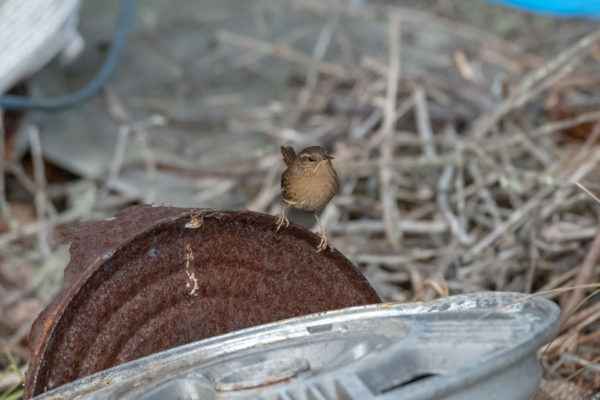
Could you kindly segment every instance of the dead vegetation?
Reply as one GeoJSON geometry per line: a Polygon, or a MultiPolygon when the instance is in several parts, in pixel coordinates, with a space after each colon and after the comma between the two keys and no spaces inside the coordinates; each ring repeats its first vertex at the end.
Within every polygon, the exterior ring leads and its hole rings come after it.
{"type": "MultiPolygon", "coordinates": [[[[325,145],[336,157],[334,164],[342,181],[340,192],[321,214],[332,244],[357,263],[383,298],[393,301],[426,300],[450,294],[489,290],[531,293],[543,291],[562,306],[565,317],[558,337],[539,353],[546,373],[544,390],[562,398],[600,391],[600,301],[589,284],[600,281],[600,205],[592,196],[600,192],[600,85],[600,33],[590,21],[556,21],[471,2],[457,4],[443,1],[407,2],[393,8],[381,2],[357,5],[311,1],[247,2],[241,9],[217,8],[143,26],[131,43],[144,43],[161,56],[174,81],[188,82],[183,89],[137,93],[113,85],[95,106],[104,109],[104,117],[119,125],[107,165],[94,176],[60,163],[48,164],[38,130],[28,128],[29,156],[6,163],[4,216],[0,229],[0,342],[23,365],[27,363],[26,335],[33,318],[58,288],[65,254],[52,239],[53,230],[78,219],[108,216],[128,204],[155,201],[191,206],[229,206],[276,214],[280,210],[279,177],[283,167],[278,145],[325,145]],[[184,59],[159,40],[178,26],[208,26],[202,32],[210,43],[203,52],[190,49],[184,59]],[[221,71],[221,80],[237,83],[210,88],[201,74],[221,71]],[[589,285],[560,292],[552,289],[589,285]]],[[[13,370],[0,385],[7,388],[19,376],[13,370]]],[[[0,367],[11,364],[2,354],[0,367]]]]}

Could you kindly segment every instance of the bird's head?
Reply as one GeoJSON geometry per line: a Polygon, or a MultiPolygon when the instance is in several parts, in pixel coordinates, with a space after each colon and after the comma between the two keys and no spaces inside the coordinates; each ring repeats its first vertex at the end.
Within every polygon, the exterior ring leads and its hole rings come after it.
{"type": "Polygon", "coordinates": [[[294,163],[299,166],[303,169],[310,170],[315,170],[319,169],[323,165],[331,165],[331,161],[334,157],[327,155],[325,149],[319,146],[312,146],[304,149],[298,154],[294,163]]]}

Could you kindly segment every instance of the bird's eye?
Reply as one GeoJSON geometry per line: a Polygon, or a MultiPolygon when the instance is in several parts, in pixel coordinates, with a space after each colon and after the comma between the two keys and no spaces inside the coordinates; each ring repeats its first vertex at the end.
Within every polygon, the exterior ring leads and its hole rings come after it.
{"type": "Polygon", "coordinates": [[[313,162],[315,162],[315,159],[311,156],[309,156],[308,159],[308,161],[312,163],[313,162]]]}

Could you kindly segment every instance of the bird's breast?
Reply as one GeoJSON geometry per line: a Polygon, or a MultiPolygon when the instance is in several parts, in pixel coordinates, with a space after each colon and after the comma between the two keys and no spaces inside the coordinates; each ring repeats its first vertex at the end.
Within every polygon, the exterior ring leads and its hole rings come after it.
{"type": "Polygon", "coordinates": [[[305,211],[314,212],[324,207],[332,199],[336,192],[338,184],[337,180],[337,176],[333,170],[327,170],[317,173],[310,173],[303,171],[299,173],[294,173],[294,171],[289,170],[284,173],[282,181],[282,195],[283,199],[294,207],[305,211]]]}

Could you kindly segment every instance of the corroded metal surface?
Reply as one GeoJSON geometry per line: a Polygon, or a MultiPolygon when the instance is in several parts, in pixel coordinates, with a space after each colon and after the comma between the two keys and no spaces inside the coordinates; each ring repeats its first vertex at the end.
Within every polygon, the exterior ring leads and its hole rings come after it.
{"type": "Polygon", "coordinates": [[[65,272],[65,289],[40,315],[32,327],[30,343],[32,355],[25,386],[26,398],[95,372],[156,352],[223,333],[304,314],[381,301],[366,280],[348,259],[336,250],[316,253],[319,236],[293,224],[275,233],[275,217],[259,213],[144,206],[136,206],[121,212],[115,219],[78,224],[66,233],[66,240],[71,242],[71,260],[65,272]]]}

